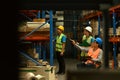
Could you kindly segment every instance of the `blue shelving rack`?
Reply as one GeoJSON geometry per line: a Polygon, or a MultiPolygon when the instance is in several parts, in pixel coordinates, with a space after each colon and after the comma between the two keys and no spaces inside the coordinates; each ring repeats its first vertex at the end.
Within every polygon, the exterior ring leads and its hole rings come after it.
{"type": "Polygon", "coordinates": [[[118,68],[117,63],[118,65],[117,60],[117,56],[116,58],[117,52],[117,43],[120,42],[119,39],[120,41],[119,37],[116,36],[116,26],[118,22],[116,21],[116,17],[118,16],[116,16],[118,12],[115,11],[120,10],[120,5],[117,5],[112,7],[108,10],[112,12],[112,18],[113,32],[113,36],[114,37],[110,38],[110,40],[113,44],[113,55],[114,65],[114,69],[117,69],[118,68]]]}
{"type": "MultiPolygon", "coordinates": [[[[50,46],[49,44],[50,48],[50,65],[53,66],[53,56],[54,58],[53,54],[54,56],[53,47],[53,12],[51,9],[49,12],[50,18],[49,16],[49,20],[48,20],[40,26],[36,28],[29,33],[22,37],[18,42],[20,42],[26,38],[26,37],[30,35],[36,31],[40,28],[47,23],[50,23],[50,46]]],[[[43,51],[44,49],[43,54],[43,60],[46,60],[46,51],[45,46],[40,45],[40,43],[38,43],[34,45],[34,48],[36,48],[36,50],[39,54],[39,58],[41,58],[40,54],[41,56],[41,52],[40,49],[42,48],[43,51]]],[[[28,59],[29,59],[38,65],[41,65],[39,64],[38,64],[37,60],[36,60],[32,58],[24,52],[19,50],[20,55],[21,54],[28,59]]],[[[42,14],[42,18],[45,18],[45,12],[43,9],[42,14]]],[[[40,12],[39,10],[38,12],[37,16],[38,14],[37,18],[40,18],[41,17],[40,12]]]]}

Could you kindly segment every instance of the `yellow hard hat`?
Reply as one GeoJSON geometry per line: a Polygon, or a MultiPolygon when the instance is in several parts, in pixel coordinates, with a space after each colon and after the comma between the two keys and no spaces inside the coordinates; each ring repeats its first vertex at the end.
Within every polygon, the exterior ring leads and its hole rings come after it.
{"type": "Polygon", "coordinates": [[[60,25],[59,27],[58,25],[58,29],[62,30],[63,31],[64,31],[64,27],[60,25]]]}

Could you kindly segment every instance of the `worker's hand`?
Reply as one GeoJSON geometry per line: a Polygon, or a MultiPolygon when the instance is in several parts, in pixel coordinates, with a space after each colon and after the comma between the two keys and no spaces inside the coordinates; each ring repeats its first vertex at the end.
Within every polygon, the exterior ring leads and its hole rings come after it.
{"type": "Polygon", "coordinates": [[[86,56],[87,61],[88,60],[91,60],[92,59],[91,56],[86,56]]]}
{"type": "Polygon", "coordinates": [[[75,40],[71,40],[73,39],[70,40],[73,45],[76,43],[75,40]]]}
{"type": "Polygon", "coordinates": [[[60,55],[63,56],[64,54],[65,53],[61,52],[60,55]]]}
{"type": "Polygon", "coordinates": [[[80,43],[76,42],[77,45],[80,45],[78,44],[80,43]]]}

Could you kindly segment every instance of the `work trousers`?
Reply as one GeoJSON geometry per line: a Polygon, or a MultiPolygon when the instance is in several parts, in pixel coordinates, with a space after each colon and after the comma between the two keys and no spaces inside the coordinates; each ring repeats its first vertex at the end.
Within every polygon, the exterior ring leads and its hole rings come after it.
{"type": "Polygon", "coordinates": [[[62,52],[56,52],[56,55],[59,66],[59,68],[58,72],[61,73],[65,73],[65,66],[64,55],[61,56],[60,53],[62,52]]]}
{"type": "Polygon", "coordinates": [[[88,69],[95,69],[95,65],[91,63],[87,64],[83,63],[85,62],[79,62],[81,63],[77,64],[77,68],[79,69],[83,68],[88,69]]]}

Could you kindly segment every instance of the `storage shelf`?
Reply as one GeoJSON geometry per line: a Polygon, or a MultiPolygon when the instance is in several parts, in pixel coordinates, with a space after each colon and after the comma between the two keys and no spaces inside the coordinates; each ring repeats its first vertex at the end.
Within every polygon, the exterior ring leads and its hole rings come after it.
{"type": "Polygon", "coordinates": [[[89,14],[85,16],[85,19],[88,19],[99,16],[103,13],[99,11],[95,12],[89,14]]]}
{"type": "Polygon", "coordinates": [[[114,42],[112,43],[120,42],[120,37],[110,37],[109,40],[109,42],[114,42]]]}
{"type": "MultiPolygon", "coordinates": [[[[25,38],[24,40],[31,41],[41,41],[45,40],[48,41],[50,37],[49,34],[50,36],[49,32],[50,33],[49,31],[37,31],[33,33],[25,38]]],[[[20,39],[24,36],[30,32],[21,32],[20,31],[19,36],[20,39]]]]}
{"type": "Polygon", "coordinates": [[[24,13],[26,15],[30,17],[36,17],[36,13],[37,14],[39,10],[20,10],[20,13],[24,13]]]}
{"type": "Polygon", "coordinates": [[[80,20],[83,21],[93,18],[100,16],[101,16],[102,12],[100,11],[95,11],[97,12],[93,12],[86,15],[80,20]]]}
{"type": "MultiPolygon", "coordinates": [[[[80,20],[83,21],[93,18],[97,17],[102,15],[102,12],[100,11],[95,11],[97,12],[93,12],[86,15],[80,20]]],[[[118,13],[118,17],[120,17],[120,5],[118,5],[111,7],[109,10],[110,14],[112,14],[114,12],[118,13]]]]}
{"type": "Polygon", "coordinates": [[[120,5],[117,5],[112,7],[109,9],[109,11],[120,10],[120,5]]]}
{"type": "Polygon", "coordinates": [[[28,41],[49,41],[49,39],[50,41],[49,36],[34,36],[30,37],[26,37],[25,40],[28,41]]]}

